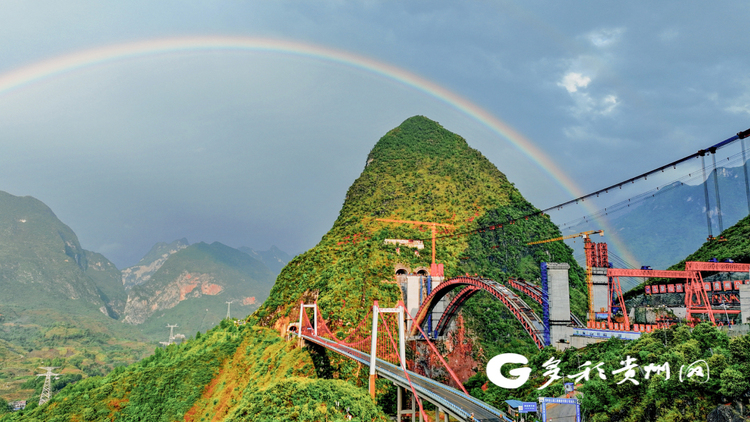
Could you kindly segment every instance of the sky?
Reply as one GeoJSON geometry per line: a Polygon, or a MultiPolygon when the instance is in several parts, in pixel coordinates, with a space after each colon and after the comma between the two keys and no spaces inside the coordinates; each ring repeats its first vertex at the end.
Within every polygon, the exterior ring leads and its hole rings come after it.
{"type": "MultiPolygon", "coordinates": [[[[76,232],[83,247],[104,254],[120,268],[135,264],[154,244],[180,238],[267,250],[272,244],[293,255],[313,247],[334,223],[348,188],[363,170],[367,154],[380,137],[412,115],[425,115],[462,136],[495,164],[534,205],[542,209],[618,182],[714,144],[750,127],[750,35],[746,25],[750,3],[727,1],[719,7],[703,2],[667,2],[409,1],[127,1],[1,1],[0,32],[0,191],[39,198],[76,232]]],[[[560,223],[574,214],[552,217],[560,223]]]]}

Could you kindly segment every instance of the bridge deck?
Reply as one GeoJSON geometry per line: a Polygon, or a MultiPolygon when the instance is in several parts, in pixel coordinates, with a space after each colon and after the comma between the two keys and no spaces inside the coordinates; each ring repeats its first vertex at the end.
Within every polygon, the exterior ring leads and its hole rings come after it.
{"type": "MultiPolygon", "coordinates": [[[[475,421],[488,422],[498,422],[506,420],[503,412],[472,397],[468,397],[461,392],[438,382],[410,371],[407,372],[419,397],[439,406],[453,417],[461,421],[470,421],[472,413],[475,421]]],[[[368,366],[370,362],[370,355],[336,343],[330,340],[316,336],[302,335],[305,340],[315,343],[368,366]]],[[[379,376],[388,379],[396,384],[409,390],[409,384],[401,368],[385,361],[377,359],[376,366],[376,371],[379,376]]]]}

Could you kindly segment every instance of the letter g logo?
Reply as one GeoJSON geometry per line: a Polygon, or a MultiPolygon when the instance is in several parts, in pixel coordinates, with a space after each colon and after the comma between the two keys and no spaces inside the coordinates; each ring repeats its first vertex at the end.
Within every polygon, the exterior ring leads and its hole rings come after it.
{"type": "Polygon", "coordinates": [[[531,368],[526,367],[511,369],[508,373],[516,378],[507,378],[502,375],[501,369],[503,365],[507,363],[524,364],[528,364],[528,359],[522,355],[511,353],[496,355],[487,363],[486,372],[488,377],[491,382],[500,387],[506,389],[513,389],[521,387],[528,379],[531,372],[531,368]]]}

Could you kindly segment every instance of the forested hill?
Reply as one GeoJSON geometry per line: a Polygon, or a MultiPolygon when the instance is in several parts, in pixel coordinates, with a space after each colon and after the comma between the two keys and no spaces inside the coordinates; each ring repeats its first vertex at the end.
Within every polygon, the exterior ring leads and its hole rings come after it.
{"type": "MultiPolygon", "coordinates": [[[[394,265],[402,264],[412,269],[429,265],[431,260],[429,244],[417,255],[414,250],[383,245],[384,239],[425,239],[430,237],[429,227],[379,222],[378,218],[447,223],[455,226],[454,233],[531,212],[537,211],[494,165],[462,138],[422,115],[408,119],[380,139],[368,155],[365,168],[349,189],[339,215],[332,228],[315,247],[293,259],[281,272],[269,298],[257,313],[265,323],[283,326],[300,300],[317,300],[324,314],[336,309],[337,316],[347,321],[359,320],[375,298],[391,306],[400,298],[399,287],[393,283],[394,265]]],[[[577,303],[585,303],[579,278],[583,274],[573,260],[571,250],[562,243],[549,244],[542,248],[529,248],[524,245],[528,240],[560,236],[558,228],[547,219],[543,217],[525,221],[511,228],[469,236],[459,236],[437,241],[436,261],[445,264],[446,276],[453,277],[469,270],[500,278],[510,275],[537,276],[539,260],[570,262],[573,266],[572,277],[575,285],[581,287],[577,303]],[[507,248],[502,250],[493,246],[504,243],[507,248]]]]}
{"type": "MultiPolygon", "coordinates": [[[[684,270],[686,261],[707,261],[710,259],[715,258],[720,261],[728,259],[741,263],[750,263],[750,216],[746,216],[731,227],[727,229],[714,239],[706,242],[694,252],[684,259],[668,268],[670,270],[684,270]]],[[[644,294],[644,288],[646,284],[664,284],[673,282],[667,279],[659,279],[653,278],[643,282],[638,286],[625,294],[626,300],[644,294]]]]}
{"type": "Polygon", "coordinates": [[[672,269],[684,269],[685,261],[707,261],[712,258],[720,260],[731,259],[737,262],[750,263],[750,216],[746,216],[731,227],[722,232],[716,239],[706,242],[697,250],[678,263],[669,268],[672,269]]]}

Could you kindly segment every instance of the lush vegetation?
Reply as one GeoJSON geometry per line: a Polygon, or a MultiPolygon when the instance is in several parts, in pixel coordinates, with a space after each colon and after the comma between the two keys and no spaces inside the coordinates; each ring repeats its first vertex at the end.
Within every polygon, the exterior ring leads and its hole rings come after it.
{"type": "MultiPolygon", "coordinates": [[[[731,227],[726,229],[720,235],[724,240],[718,241],[719,236],[713,240],[707,241],[698,249],[684,259],[668,268],[670,270],[684,270],[686,261],[707,261],[714,258],[720,261],[728,259],[741,263],[750,263],[750,214],[731,227]]],[[[625,297],[629,299],[643,294],[646,283],[650,284],[665,284],[674,282],[666,279],[652,278],[628,292],[625,297]]]]}
{"type": "MultiPolygon", "coordinates": [[[[431,263],[428,226],[378,222],[376,218],[428,221],[452,224],[454,228],[441,234],[469,232],[473,234],[438,239],[436,261],[445,264],[447,277],[474,273],[501,281],[513,276],[537,281],[540,261],[570,263],[572,309],[582,317],[587,306],[583,271],[573,259],[571,249],[561,242],[528,246],[527,242],[560,236],[559,230],[544,216],[521,218],[538,212],[490,162],[459,137],[426,118],[417,115],[388,133],[373,147],[361,176],[350,187],[338,219],[316,247],[292,260],[282,271],[268,299],[248,321],[270,328],[224,323],[180,345],[157,349],[153,355],[127,367],[118,366],[107,375],[99,378],[90,364],[106,357],[89,349],[50,356],[38,363],[60,363],[92,377],[79,379],[71,372],[59,380],[61,390],[47,405],[0,417],[0,422],[73,420],[158,421],[346,420],[350,413],[355,420],[386,421],[383,411],[391,412],[395,392],[386,380],[377,382],[379,408],[366,394],[367,373],[362,366],[318,347],[299,348],[277,336],[297,315],[299,301],[316,302],[334,329],[345,332],[350,323],[359,322],[375,298],[384,306],[394,305],[402,296],[393,274],[397,263],[414,269],[431,263]],[[424,239],[427,247],[417,254],[413,249],[383,244],[387,238],[424,239]],[[494,230],[475,230],[496,225],[494,230]]],[[[562,379],[543,390],[536,390],[548,379],[542,366],[549,358],[560,359],[560,374],[575,375],[586,361],[603,362],[607,380],[600,380],[595,373],[579,387],[588,421],[700,421],[723,400],[742,403],[750,385],[750,339],[746,336],[731,339],[714,328],[703,324],[693,329],[683,326],[651,333],[634,342],[612,340],[582,349],[559,352],[549,348],[539,352],[500,302],[480,293],[464,304],[468,340],[475,346],[471,357],[480,360],[479,372],[466,383],[472,394],[502,409],[507,398],[535,401],[538,396],[560,396],[563,392],[562,379]],[[529,356],[533,377],[519,390],[503,390],[488,382],[482,367],[492,356],[509,351],[529,356]],[[648,379],[636,368],[634,375],[639,385],[612,373],[628,355],[640,366],[670,362],[671,378],[654,374],[648,379]],[[705,383],[678,380],[680,367],[701,359],[707,361],[712,377],[705,383]]],[[[243,267],[234,253],[215,249],[221,246],[203,244],[178,252],[192,259],[168,261],[150,284],[136,288],[145,295],[179,274],[199,271],[190,263],[206,259],[201,269],[228,259],[233,267],[243,267]]],[[[743,259],[749,252],[750,229],[731,232],[723,233],[731,241],[708,246],[727,249],[698,252],[709,257],[743,259]]],[[[39,339],[73,338],[98,339],[93,330],[81,336],[80,327],[62,324],[36,335],[39,339]]],[[[179,305],[171,309],[186,320],[200,316],[193,308],[179,305]]],[[[19,347],[0,343],[0,352],[12,357],[19,347]]],[[[25,388],[38,393],[41,381],[28,377],[25,388]]],[[[106,334],[96,341],[108,343],[106,334]]]]}
{"type": "MultiPolygon", "coordinates": [[[[585,320],[587,301],[584,271],[573,258],[572,250],[563,242],[552,242],[528,246],[529,241],[548,239],[560,236],[557,227],[544,216],[531,217],[527,220],[521,217],[539,212],[519,195],[511,195],[511,205],[491,210],[478,220],[482,227],[492,226],[499,222],[513,221],[513,224],[503,224],[501,228],[483,231],[470,237],[468,246],[460,265],[466,273],[482,275],[499,281],[518,276],[538,285],[541,275],[540,262],[560,262],[569,264],[571,310],[585,320]]],[[[528,335],[516,336],[519,328],[512,315],[506,307],[486,293],[480,293],[468,301],[464,306],[463,312],[471,332],[476,333],[477,340],[487,358],[506,352],[514,352],[527,354],[536,352],[536,347],[528,335]]],[[[525,300],[541,317],[541,307],[531,300],[525,300]]]]}
{"type": "MultiPolygon", "coordinates": [[[[366,167],[348,191],[338,219],[316,247],[293,259],[282,271],[269,297],[257,314],[265,324],[283,323],[289,319],[300,300],[317,301],[325,317],[334,314],[341,325],[359,321],[375,298],[388,307],[401,298],[400,290],[394,282],[394,268],[397,263],[413,269],[430,264],[430,227],[379,222],[376,218],[435,222],[455,225],[451,231],[441,230],[439,234],[460,233],[537,211],[492,163],[479,152],[469,147],[464,139],[421,115],[406,120],[379,140],[368,156],[366,167]],[[425,247],[417,256],[413,250],[382,244],[386,238],[425,239],[425,247]]],[[[441,238],[437,241],[436,261],[445,264],[447,278],[470,272],[503,280],[511,275],[536,279],[539,274],[539,262],[555,260],[572,263],[574,310],[581,314],[585,308],[585,292],[582,288],[582,272],[572,258],[571,250],[561,242],[540,247],[526,247],[525,242],[560,236],[559,229],[546,218],[539,216],[499,230],[472,235],[441,238]]],[[[494,333],[509,333],[515,337],[522,329],[497,302],[475,297],[467,304],[469,324],[479,335],[479,347],[496,351],[497,338],[494,333]],[[479,316],[486,308],[501,318],[490,321],[479,316]]],[[[529,344],[530,339],[522,339],[521,343],[529,344]]]]}
{"type": "MultiPolygon", "coordinates": [[[[507,398],[535,402],[539,396],[554,397],[564,394],[563,382],[574,382],[569,378],[556,381],[542,390],[537,390],[549,379],[543,366],[550,358],[559,359],[560,375],[574,375],[582,372],[581,366],[590,360],[592,368],[602,361],[606,380],[601,380],[596,369],[591,371],[589,380],[580,379],[577,389],[583,393],[581,405],[587,420],[598,422],[619,421],[691,422],[704,419],[721,402],[736,402],[742,409],[747,400],[745,394],[750,388],[750,337],[746,336],[731,338],[711,325],[701,324],[692,329],[682,325],[644,335],[637,342],[614,339],[577,350],[571,349],[561,352],[548,348],[530,358],[532,376],[520,390],[506,390],[489,383],[484,373],[477,374],[467,385],[475,396],[499,407],[507,398]],[[687,378],[687,366],[704,359],[709,369],[708,380],[699,377],[687,378]],[[625,372],[611,373],[624,367],[627,355],[636,360],[632,376],[639,385],[625,379],[625,372]],[[649,364],[662,365],[668,362],[670,374],[651,372],[648,380],[645,369],[649,364]],[[486,391],[481,388],[486,382],[488,386],[486,391]],[[680,373],[683,364],[682,380],[680,373]]],[[[520,365],[507,365],[507,370],[520,365]]]]}
{"type": "Polygon", "coordinates": [[[347,412],[360,421],[386,421],[385,417],[365,391],[340,381],[315,379],[316,368],[306,349],[295,347],[297,341],[285,342],[274,331],[248,325],[237,326],[225,319],[221,325],[182,344],[157,349],[153,355],[128,367],[119,367],[105,377],[66,380],[69,384],[44,405],[38,407],[33,400],[26,410],[1,416],[0,421],[145,421],[227,421],[346,420],[347,412]]]}

